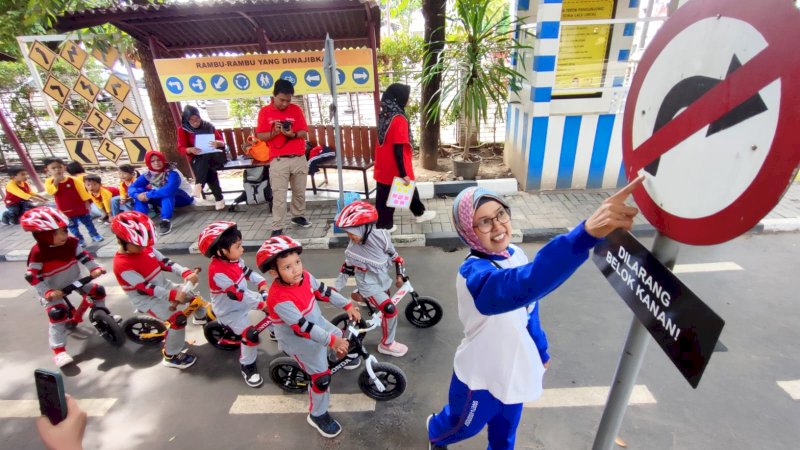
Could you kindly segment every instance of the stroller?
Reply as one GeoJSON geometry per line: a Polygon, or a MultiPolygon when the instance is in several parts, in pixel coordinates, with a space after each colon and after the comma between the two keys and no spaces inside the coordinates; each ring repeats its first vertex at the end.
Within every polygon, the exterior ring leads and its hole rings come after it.
{"type": "Polygon", "coordinates": [[[244,202],[249,205],[261,204],[266,202],[270,211],[272,210],[273,200],[272,192],[269,180],[269,166],[260,166],[249,168],[244,170],[243,177],[243,184],[244,192],[237,197],[228,209],[229,212],[236,212],[236,205],[244,202]]]}

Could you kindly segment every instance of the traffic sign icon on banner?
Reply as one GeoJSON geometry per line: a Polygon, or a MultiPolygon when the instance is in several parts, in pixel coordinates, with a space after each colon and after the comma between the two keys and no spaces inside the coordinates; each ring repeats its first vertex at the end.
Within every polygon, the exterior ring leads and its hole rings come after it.
{"type": "Polygon", "coordinates": [[[123,149],[117,145],[113,142],[106,138],[100,144],[98,148],[98,152],[113,163],[117,162],[123,153],[123,149]]]}
{"type": "Polygon", "coordinates": [[[85,76],[82,73],[78,78],[73,88],[75,92],[85,99],[91,103],[93,103],[95,99],[99,92],[99,87],[90,80],[85,76]]]}
{"type": "Polygon", "coordinates": [[[116,75],[111,74],[106,84],[105,85],[104,90],[106,91],[119,101],[124,102],[126,98],[130,91],[130,86],[116,75]]]}
{"type": "Polygon", "coordinates": [[[55,60],[56,54],[39,41],[35,41],[32,46],[28,56],[34,62],[46,71],[49,71],[55,60]]]}
{"type": "Polygon", "coordinates": [[[353,80],[358,84],[362,85],[367,83],[369,80],[369,73],[367,69],[363,67],[358,67],[353,70],[352,75],[353,80]]]}
{"type": "Polygon", "coordinates": [[[287,70],[282,72],[279,78],[285,80],[289,81],[292,85],[296,85],[297,81],[297,77],[293,71],[291,71],[287,70]]]}
{"type": "Polygon", "coordinates": [[[145,153],[153,148],[148,137],[144,136],[139,136],[137,137],[127,137],[123,138],[123,142],[131,163],[140,164],[144,162],[145,153]]]}
{"type": "Polygon", "coordinates": [[[180,94],[184,91],[184,86],[182,81],[176,77],[169,77],[166,82],[167,89],[174,94],[180,94]]]}
{"type": "Polygon", "coordinates": [[[644,54],[633,79],[626,104],[622,133],[623,159],[627,176],[632,179],[642,172],[648,176],[643,188],[632,193],[645,217],[664,235],[686,244],[707,245],[725,242],[749,230],[777,204],[800,161],[800,110],[796,107],[800,92],[800,56],[793,47],[800,37],[800,13],[791,3],[780,0],[763,0],[756,9],[747,2],[709,0],[689,2],[664,24],[644,54]],[[684,65],[688,54],[692,59],[691,71],[684,65]],[[684,70],[673,70],[680,65],[684,70]]]}
{"type": "Polygon", "coordinates": [[[58,117],[57,122],[60,126],[73,135],[77,135],[81,128],[82,120],[76,115],[69,110],[64,107],[58,117]]]}
{"type": "Polygon", "coordinates": [[[64,144],[71,159],[80,163],[85,166],[98,166],[99,164],[93,147],[89,138],[82,138],[80,139],[64,139],[64,144]]]}
{"type": "Polygon", "coordinates": [[[58,80],[53,76],[49,76],[45,84],[43,89],[44,93],[52,98],[61,105],[62,105],[68,96],[70,89],[63,83],[58,80]]]}
{"type": "Polygon", "coordinates": [[[220,75],[214,75],[211,79],[211,85],[216,91],[223,92],[227,89],[228,85],[228,81],[224,76],[220,75]]]}
{"type": "Polygon", "coordinates": [[[88,55],[78,44],[72,41],[65,41],[62,49],[60,53],[61,57],[74,67],[79,70],[83,67],[88,55]]]}
{"type": "Polygon", "coordinates": [[[305,72],[304,80],[309,86],[314,87],[318,86],[321,82],[322,78],[320,72],[314,69],[310,69],[305,72]]]}
{"type": "Polygon", "coordinates": [[[97,108],[92,108],[87,117],[86,122],[96,129],[102,134],[104,134],[112,124],[112,120],[97,108]]]}
{"type": "Polygon", "coordinates": [[[246,74],[241,73],[237,73],[233,78],[233,84],[240,90],[247,90],[250,86],[250,81],[246,74]]]}
{"type": "Polygon", "coordinates": [[[206,82],[201,77],[197,76],[192,76],[189,80],[189,85],[191,89],[195,92],[200,93],[204,92],[206,88],[206,82]]]}
{"type": "Polygon", "coordinates": [[[256,77],[256,82],[261,88],[266,90],[272,88],[273,82],[274,82],[273,78],[271,74],[267,72],[259,72],[256,77]]]}
{"type": "Polygon", "coordinates": [[[345,74],[343,70],[339,68],[336,69],[337,75],[337,86],[343,84],[345,80],[345,74]]]}
{"type": "Polygon", "coordinates": [[[120,125],[131,133],[135,133],[142,121],[140,117],[127,107],[123,107],[116,119],[116,120],[120,125]]]}
{"type": "Polygon", "coordinates": [[[92,55],[105,66],[111,70],[117,61],[119,54],[115,47],[110,47],[106,49],[102,49],[99,47],[95,47],[92,51],[92,55]]]}

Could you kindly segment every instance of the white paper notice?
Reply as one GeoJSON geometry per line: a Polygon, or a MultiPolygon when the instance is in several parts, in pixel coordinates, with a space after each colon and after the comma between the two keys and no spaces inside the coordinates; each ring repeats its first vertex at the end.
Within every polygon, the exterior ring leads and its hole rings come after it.
{"type": "Polygon", "coordinates": [[[194,146],[200,150],[202,154],[217,152],[221,152],[222,150],[213,146],[212,142],[216,140],[214,134],[195,134],[195,144],[194,146]]]}

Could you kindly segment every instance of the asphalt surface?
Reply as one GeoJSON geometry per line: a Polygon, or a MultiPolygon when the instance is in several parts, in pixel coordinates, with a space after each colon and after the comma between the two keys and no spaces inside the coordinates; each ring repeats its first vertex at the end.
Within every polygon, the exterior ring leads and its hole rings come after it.
{"type": "MultiPolygon", "coordinates": [[[[408,389],[398,400],[377,403],[374,411],[333,413],[345,430],[335,440],[324,439],[306,424],[304,413],[231,415],[228,411],[241,395],[289,396],[305,403],[306,396],[285,394],[267,379],[260,389],[247,388],[238,370],[238,352],[222,352],[205,343],[200,327],[188,327],[187,339],[196,341],[197,365],[183,372],[161,366],[159,349],[128,343],[121,349],[113,349],[84,324],[69,339],[68,349],[76,359],[76,366],[64,369],[66,390],[77,398],[116,398],[106,415],[90,418],[85,440],[85,448],[119,449],[252,448],[289,449],[426,449],[425,417],[445,404],[454,350],[463,336],[455,305],[454,278],[465,251],[448,252],[429,248],[399,249],[407,261],[411,278],[420,294],[438,298],[444,308],[444,320],[431,329],[416,329],[401,317],[397,337],[411,348],[402,359],[376,354],[379,361],[400,365],[408,378],[408,389]]],[[[677,263],[734,262],[744,270],[681,274],[680,279],[727,322],[721,336],[724,351],[714,353],[698,389],[692,389],[657,345],[651,343],[636,385],[646,386],[656,403],[629,405],[619,435],[632,449],[795,449],[800,438],[800,403],[777,385],[777,381],[800,379],[800,361],[797,357],[800,315],[796,285],[800,234],[749,235],[716,247],[683,247],[677,263]]],[[[545,390],[608,386],[611,382],[632,315],[590,260],[563,286],[543,301],[541,316],[550,341],[552,365],[545,377],[545,390]]],[[[0,380],[0,401],[36,399],[32,373],[36,367],[54,368],[47,346],[46,318],[30,289],[0,300],[0,380]]],[[[590,449],[603,406],[538,407],[525,408],[517,439],[518,449],[590,449]]],[[[0,416],[0,448],[41,449],[32,419],[0,416]]],[[[307,250],[302,256],[308,270],[322,278],[334,277],[342,260],[342,250],[307,250]]],[[[26,289],[22,263],[0,263],[3,290],[26,289]]],[[[332,393],[361,396],[356,371],[334,375],[332,393]]],[[[280,354],[273,342],[261,342],[258,363],[265,378],[269,361],[280,354]]],[[[111,310],[126,317],[132,315],[129,302],[118,294],[108,300],[111,310]]],[[[486,449],[485,431],[471,440],[450,447],[457,449],[486,449]]],[[[186,266],[208,265],[200,255],[181,255],[174,258],[186,266]]],[[[380,333],[376,330],[364,339],[374,352],[380,333]]],[[[539,245],[526,244],[522,246],[530,257],[539,245]]],[[[323,309],[329,319],[338,312],[327,306],[323,309]]],[[[105,286],[117,286],[108,276],[105,286]]]]}

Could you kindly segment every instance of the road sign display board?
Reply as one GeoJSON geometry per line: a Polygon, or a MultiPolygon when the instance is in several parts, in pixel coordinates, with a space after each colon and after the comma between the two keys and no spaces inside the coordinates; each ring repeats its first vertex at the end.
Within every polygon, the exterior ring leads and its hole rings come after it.
{"type": "Polygon", "coordinates": [[[66,85],[52,76],[49,76],[45,84],[43,89],[44,93],[52,98],[61,105],[67,99],[70,89],[66,85]]]}
{"type": "Polygon", "coordinates": [[[99,164],[97,157],[91,143],[90,139],[86,138],[79,139],[64,139],[64,144],[71,159],[79,162],[84,166],[98,166],[99,164]]]}
{"type": "Polygon", "coordinates": [[[146,152],[152,149],[152,146],[148,137],[146,136],[138,136],[136,137],[127,137],[123,138],[123,142],[131,163],[138,164],[144,163],[144,157],[146,152]]]}
{"type": "Polygon", "coordinates": [[[75,92],[85,99],[91,103],[93,103],[96,97],[99,92],[99,87],[90,80],[85,76],[82,73],[78,78],[73,88],[75,92]]]}
{"type": "Polygon", "coordinates": [[[118,77],[116,75],[112,74],[109,78],[104,88],[105,90],[120,102],[124,102],[126,98],[130,91],[130,86],[118,77]]]}
{"type": "Polygon", "coordinates": [[[57,123],[63,128],[70,133],[77,136],[77,135],[81,128],[82,122],[80,118],[69,110],[65,108],[63,108],[58,117],[57,123]]]}
{"type": "Polygon", "coordinates": [[[782,0],[763,0],[756,3],[721,0],[688,1],[662,27],[644,53],[635,75],[626,101],[622,137],[625,170],[629,180],[643,172],[649,174],[644,187],[633,194],[645,217],[664,235],[686,244],[707,245],[725,242],[749,230],[777,204],[800,163],[800,55],[793,46],[800,40],[800,12],[789,2],[782,0]],[[686,65],[687,55],[691,56],[692,64],[686,65]]]}
{"type": "Polygon", "coordinates": [[[603,274],[690,384],[696,388],[713,351],[725,322],[705,304],[667,268],[627,231],[617,230],[596,246],[593,255],[593,260],[603,274]]]}
{"type": "Polygon", "coordinates": [[[102,134],[106,133],[106,132],[112,124],[112,120],[107,116],[103,112],[96,108],[92,108],[89,113],[85,122],[89,124],[102,134]]]}
{"type": "Polygon", "coordinates": [[[135,133],[141,123],[142,119],[127,107],[123,107],[116,119],[119,124],[131,133],[135,133]]]}
{"type": "Polygon", "coordinates": [[[100,144],[98,148],[98,152],[111,162],[116,163],[119,159],[123,153],[123,149],[110,140],[106,138],[100,144]]]}
{"type": "Polygon", "coordinates": [[[112,69],[117,60],[119,56],[119,52],[115,48],[111,47],[104,49],[97,47],[92,50],[92,55],[99,61],[109,69],[112,69]]]}
{"type": "Polygon", "coordinates": [[[46,71],[50,70],[56,58],[56,54],[43,44],[41,42],[35,41],[32,46],[28,56],[34,62],[46,71]]]}
{"type": "Polygon", "coordinates": [[[65,41],[62,48],[60,55],[62,58],[74,67],[79,70],[83,67],[88,55],[76,42],[70,41],[65,41]]]}

